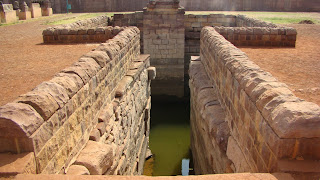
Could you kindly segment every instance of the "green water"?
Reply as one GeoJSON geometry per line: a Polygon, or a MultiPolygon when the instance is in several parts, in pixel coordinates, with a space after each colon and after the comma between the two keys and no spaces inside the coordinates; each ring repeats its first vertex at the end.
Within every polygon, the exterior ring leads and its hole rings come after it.
{"type": "MultiPolygon", "coordinates": [[[[162,176],[181,175],[181,165],[182,159],[187,158],[189,160],[190,156],[189,150],[190,142],[189,109],[188,101],[183,101],[180,99],[176,99],[173,102],[171,97],[170,100],[172,101],[167,101],[165,97],[152,97],[151,120],[151,126],[149,146],[154,156],[151,168],[152,168],[152,176],[162,176]]],[[[151,175],[150,173],[148,174],[145,173],[145,175],[151,175]]]]}

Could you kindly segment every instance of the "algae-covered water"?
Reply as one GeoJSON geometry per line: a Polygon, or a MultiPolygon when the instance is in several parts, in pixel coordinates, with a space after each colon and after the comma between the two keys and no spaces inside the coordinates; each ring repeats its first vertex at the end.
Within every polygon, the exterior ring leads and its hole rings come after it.
{"type": "Polygon", "coordinates": [[[189,106],[188,101],[184,101],[180,99],[174,99],[166,97],[152,97],[151,120],[151,127],[149,145],[154,157],[145,162],[144,175],[161,176],[181,175],[181,165],[182,159],[189,159],[190,157],[189,146],[190,148],[190,137],[189,114],[189,106]]]}

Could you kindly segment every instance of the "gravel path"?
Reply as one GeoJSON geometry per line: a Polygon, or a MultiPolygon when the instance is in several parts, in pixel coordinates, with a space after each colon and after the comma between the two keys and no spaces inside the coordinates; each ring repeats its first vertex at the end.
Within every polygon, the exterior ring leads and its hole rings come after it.
{"type": "MultiPolygon", "coordinates": [[[[41,18],[20,24],[0,27],[0,106],[12,101],[20,95],[25,93],[31,90],[43,81],[49,80],[59,71],[69,66],[83,55],[96,47],[98,44],[85,44],[63,45],[44,45],[42,38],[42,31],[51,25],[42,25],[45,21],[62,18],[64,16],[56,15],[50,18],[41,18]]],[[[73,14],[70,16],[76,16],[80,14],[73,14]]]]}

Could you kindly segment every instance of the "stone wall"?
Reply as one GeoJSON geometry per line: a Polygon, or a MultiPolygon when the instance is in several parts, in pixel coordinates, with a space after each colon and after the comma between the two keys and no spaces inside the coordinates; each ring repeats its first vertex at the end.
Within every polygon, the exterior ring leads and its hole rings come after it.
{"type": "MultiPolygon", "coordinates": [[[[199,55],[200,51],[200,33],[202,28],[206,26],[212,26],[228,40],[237,46],[265,46],[288,47],[295,47],[297,33],[294,28],[284,27],[277,26],[277,25],[241,15],[227,15],[221,14],[199,15],[190,14],[179,17],[174,15],[174,9],[167,8],[165,11],[162,6],[153,5],[153,8],[146,8],[143,13],[139,12],[124,14],[115,14],[111,23],[114,26],[137,26],[141,31],[141,53],[146,53],[151,54],[151,62],[158,68],[158,75],[157,79],[153,85],[153,93],[158,94],[162,93],[172,95],[188,95],[188,78],[189,60],[191,56],[199,55]],[[184,33],[184,60],[180,59],[167,58],[167,60],[163,57],[167,56],[167,49],[172,53],[174,48],[173,44],[167,44],[166,38],[170,28],[164,26],[169,26],[171,22],[178,24],[183,18],[184,30],[180,29],[181,35],[184,33]],[[173,71],[167,69],[175,67],[173,71]],[[154,10],[158,7],[161,10],[154,10]],[[174,22],[176,18],[177,23],[174,22]],[[175,89],[174,91],[169,89],[175,89]]],[[[170,39],[169,43],[175,41],[175,39],[170,39]]],[[[182,36],[179,40],[182,44],[182,36]]],[[[178,46],[183,45],[178,43],[178,46]]]]}
{"type": "MultiPolygon", "coordinates": [[[[103,43],[94,50],[86,54],[71,66],[56,74],[53,79],[42,83],[31,91],[22,95],[13,102],[0,107],[0,152],[4,154],[8,152],[18,153],[33,152],[26,155],[26,164],[21,171],[11,171],[7,169],[1,173],[14,175],[20,172],[30,173],[54,174],[59,173],[77,174],[76,168],[85,169],[88,174],[141,174],[141,168],[144,161],[148,139],[150,115],[150,81],[155,75],[155,68],[150,68],[149,55],[140,55],[140,33],[137,27],[129,27],[120,32],[113,38],[103,43]]],[[[10,158],[13,162],[15,158],[10,158]]],[[[13,157],[14,155],[6,154],[13,157]]]]}
{"type": "Polygon", "coordinates": [[[200,49],[200,33],[202,28],[206,26],[211,26],[216,27],[217,32],[224,36],[228,40],[232,43],[237,46],[266,46],[289,47],[295,47],[297,32],[294,28],[277,26],[277,25],[256,19],[247,17],[243,15],[239,15],[235,16],[231,15],[216,14],[204,15],[196,15],[190,14],[185,16],[185,31],[186,35],[185,39],[186,43],[185,50],[187,56],[186,58],[190,59],[190,55],[199,55],[200,49]]]}
{"type": "MultiPolygon", "coordinates": [[[[185,53],[191,55],[199,55],[200,51],[200,33],[202,28],[206,26],[219,26],[232,27],[236,27],[236,22],[237,16],[232,15],[216,14],[204,15],[200,15],[188,14],[190,15],[185,15],[185,44],[186,42],[185,49],[185,53]]],[[[190,57],[187,58],[190,59],[190,57]]]]}
{"type": "Polygon", "coordinates": [[[62,25],[54,27],[49,27],[43,31],[43,37],[44,43],[83,43],[104,42],[109,39],[113,37],[125,28],[113,27],[107,27],[111,19],[107,16],[100,16],[93,18],[79,21],[66,25],[62,25]]]}
{"type": "MultiPolygon", "coordinates": [[[[312,11],[316,12],[320,11],[320,6],[318,0],[270,0],[266,1],[262,0],[200,0],[202,1],[194,0],[180,0],[180,4],[188,11],[303,11],[307,12],[312,11]]],[[[71,12],[103,12],[107,11],[109,12],[138,11],[144,8],[148,2],[148,0],[97,0],[93,1],[89,0],[69,0],[69,2],[72,6],[71,12]]],[[[66,12],[66,2],[61,0],[51,0],[55,13],[61,13],[66,12]]]]}
{"type": "Polygon", "coordinates": [[[143,37],[144,53],[151,55],[151,64],[157,68],[158,75],[152,86],[152,90],[153,94],[160,94],[173,95],[181,97],[184,96],[184,48],[185,44],[184,9],[179,7],[179,2],[173,1],[168,2],[164,0],[150,2],[145,10],[144,8],[143,21],[143,37]]]}
{"type": "Polygon", "coordinates": [[[233,171],[231,168],[232,163],[229,159],[226,154],[228,139],[230,135],[225,113],[218,100],[218,96],[216,94],[215,89],[205,71],[204,67],[199,58],[193,56],[190,65],[189,72],[190,78],[189,82],[190,92],[190,115],[191,137],[191,147],[193,158],[194,169],[197,175],[198,174],[232,173],[233,171]]]}
{"type": "Polygon", "coordinates": [[[52,175],[19,175],[15,178],[18,180],[36,180],[41,179],[39,180],[46,179],[59,180],[63,179],[74,180],[107,180],[111,179],[116,180],[164,180],[162,179],[171,180],[192,180],[196,178],[198,180],[225,180],[223,179],[234,180],[244,179],[259,180],[264,179],[275,180],[279,179],[286,180],[294,180],[290,174],[280,173],[271,174],[263,173],[243,173],[239,174],[217,174],[213,175],[191,176],[162,176],[158,177],[142,176],[74,176],[52,175]]]}
{"type": "Polygon", "coordinates": [[[267,22],[253,18],[250,18],[244,15],[237,15],[236,20],[236,27],[262,27],[273,28],[277,28],[278,26],[272,23],[267,22]]]}
{"type": "Polygon", "coordinates": [[[140,32],[141,53],[145,53],[143,51],[144,48],[143,43],[143,13],[142,11],[138,11],[133,13],[119,14],[114,14],[114,16],[112,18],[111,24],[109,25],[122,27],[125,26],[135,26],[139,28],[140,32]]]}
{"type": "MultiPolygon", "coordinates": [[[[305,101],[296,97],[285,84],[277,81],[271,74],[264,71],[258,66],[248,59],[247,55],[226,40],[212,27],[204,27],[201,32],[201,52],[200,50],[201,63],[209,80],[205,87],[200,82],[198,87],[214,89],[217,97],[213,96],[204,96],[205,108],[208,108],[216,104],[220,104],[224,111],[226,118],[222,116],[206,117],[206,113],[194,111],[202,114],[193,116],[197,122],[202,121],[196,117],[202,117],[205,121],[209,123],[208,129],[210,133],[202,133],[206,137],[201,138],[209,140],[211,135],[215,139],[220,140],[220,146],[216,147],[216,142],[209,144],[201,144],[191,145],[200,147],[209,146],[219,149],[211,151],[215,152],[220,152],[222,148],[226,152],[227,158],[231,161],[218,161],[221,162],[227,162],[227,164],[216,167],[215,159],[211,159],[212,167],[213,171],[220,173],[228,172],[229,168],[218,168],[221,167],[228,167],[230,162],[232,162],[230,166],[233,172],[279,172],[284,171],[296,174],[304,174],[300,177],[305,177],[315,172],[314,177],[319,177],[319,173],[316,169],[304,171],[304,167],[312,167],[319,159],[319,146],[320,136],[319,132],[320,114],[320,107],[313,103],[305,101]],[[220,126],[210,126],[210,124],[216,124],[217,122],[226,123],[231,135],[226,141],[227,134],[219,135],[219,130],[220,126]],[[219,99],[218,103],[208,101],[213,99],[219,99]],[[210,131],[210,127],[216,127],[212,130],[210,131]]],[[[219,159],[225,160],[226,156],[216,153],[219,159]]],[[[196,162],[205,161],[202,159],[195,159],[196,162]]],[[[192,107],[197,107],[197,104],[193,104],[192,107]]],[[[193,99],[197,98],[195,93],[193,99]]],[[[203,124],[201,127],[207,128],[203,124]]],[[[201,133],[192,135],[197,136],[201,133]]],[[[201,101],[197,102],[201,105],[201,101]]],[[[202,155],[202,157],[209,158],[202,155]]]]}
{"type": "Polygon", "coordinates": [[[262,46],[266,47],[270,46],[283,47],[295,47],[297,35],[296,29],[287,27],[267,28],[269,27],[245,27],[247,28],[239,27],[232,28],[226,27],[215,27],[215,30],[223,36],[226,40],[230,41],[233,45],[238,46],[262,46]]]}
{"type": "Polygon", "coordinates": [[[180,0],[181,5],[186,8],[187,11],[306,11],[304,12],[311,11],[315,11],[315,12],[320,10],[320,6],[318,0],[266,0],[268,1],[262,0],[200,0],[202,1],[194,0],[180,0]]]}

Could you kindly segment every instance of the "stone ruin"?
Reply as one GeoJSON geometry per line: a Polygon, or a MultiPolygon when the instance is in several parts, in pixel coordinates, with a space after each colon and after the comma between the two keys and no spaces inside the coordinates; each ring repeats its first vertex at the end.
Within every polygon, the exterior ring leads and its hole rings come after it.
{"type": "Polygon", "coordinates": [[[16,16],[16,12],[13,10],[13,6],[10,4],[3,4],[1,1],[0,3],[0,15],[1,23],[13,23],[17,21],[16,16]]]}
{"type": "Polygon", "coordinates": [[[51,4],[49,0],[44,1],[43,6],[41,8],[39,3],[32,3],[28,1],[28,4],[26,1],[22,0],[20,1],[12,1],[12,4],[6,4],[2,3],[0,6],[0,11],[1,23],[12,23],[17,22],[17,17],[21,20],[26,20],[32,18],[36,18],[42,16],[51,16],[53,13],[51,6],[51,4]]]}
{"type": "MultiPolygon", "coordinates": [[[[52,80],[42,83],[30,92],[20,96],[15,102],[0,107],[0,143],[7,145],[1,146],[2,159],[8,159],[6,152],[19,153],[10,155],[11,160],[21,156],[27,160],[19,170],[12,168],[12,164],[21,162],[9,162],[0,172],[12,175],[20,174],[16,178],[68,178],[72,175],[140,175],[148,143],[150,123],[150,94],[166,94],[186,97],[190,92],[191,112],[191,147],[196,174],[223,174],[219,175],[200,176],[197,178],[218,179],[224,178],[239,179],[318,179],[320,175],[319,167],[320,115],[320,106],[297,98],[284,83],[279,82],[269,73],[264,71],[250,60],[247,55],[236,47],[237,45],[258,46],[295,47],[297,31],[293,28],[279,26],[243,16],[217,14],[203,15],[185,15],[184,8],[176,1],[160,0],[150,2],[143,11],[129,14],[115,14],[113,19],[102,17],[47,29],[43,31],[44,43],[103,42],[99,47],[80,58],[78,62],[58,73],[52,80]],[[24,175],[25,174],[66,174],[68,175],[24,175]],[[107,18],[111,26],[105,27],[107,18]],[[158,71],[155,79],[155,67],[158,71]]],[[[175,179],[184,179],[187,177],[169,177],[175,179]]],[[[99,178],[89,176],[85,179],[99,178]]],[[[130,177],[137,179],[145,177],[130,177]]]]}

